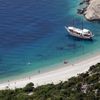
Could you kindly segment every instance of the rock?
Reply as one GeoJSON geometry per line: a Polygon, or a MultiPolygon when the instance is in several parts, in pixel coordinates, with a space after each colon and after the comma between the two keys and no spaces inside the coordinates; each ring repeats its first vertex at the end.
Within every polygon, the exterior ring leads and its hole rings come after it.
{"type": "Polygon", "coordinates": [[[77,9],[77,13],[80,14],[84,14],[84,8],[82,9],[77,9]]]}
{"type": "Polygon", "coordinates": [[[81,1],[79,5],[83,5],[85,2],[86,1],[82,1],[82,3],[81,1]]]}
{"type": "Polygon", "coordinates": [[[90,0],[89,2],[89,6],[87,8],[85,12],[85,16],[87,20],[100,20],[100,0],[90,0]]]}
{"type": "Polygon", "coordinates": [[[85,12],[89,2],[89,0],[82,0],[79,5],[79,7],[81,8],[77,9],[77,13],[80,14],[84,15],[84,11],[85,12]]]}

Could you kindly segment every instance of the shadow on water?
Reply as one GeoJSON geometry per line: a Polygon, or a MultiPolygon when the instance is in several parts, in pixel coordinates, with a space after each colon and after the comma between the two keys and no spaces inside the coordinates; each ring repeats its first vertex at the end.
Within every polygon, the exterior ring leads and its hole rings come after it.
{"type": "Polygon", "coordinates": [[[46,60],[52,55],[46,54],[41,54],[43,53],[39,54],[36,54],[35,57],[35,61],[37,58],[38,62],[40,60],[41,61],[42,60],[46,60]]]}
{"type": "Polygon", "coordinates": [[[65,35],[65,37],[67,37],[69,39],[75,41],[73,42],[77,41],[75,42],[80,41],[81,41],[94,42],[96,40],[94,39],[83,39],[72,36],[68,34],[69,35],[65,35]]]}
{"type": "Polygon", "coordinates": [[[44,56],[42,54],[38,54],[35,56],[42,57],[44,56]]]}
{"type": "Polygon", "coordinates": [[[65,48],[61,46],[62,47],[56,47],[56,49],[60,51],[65,50],[65,48]]]}
{"type": "Polygon", "coordinates": [[[73,50],[78,48],[82,48],[83,46],[83,45],[75,43],[69,43],[64,46],[60,46],[55,48],[60,51],[69,50],[73,50]]]}
{"type": "Polygon", "coordinates": [[[97,40],[95,38],[93,39],[82,39],[75,37],[72,36],[68,34],[65,35],[65,36],[70,42],[70,40],[74,42],[68,43],[64,46],[59,46],[55,48],[59,51],[70,50],[72,50],[82,48],[84,48],[84,45],[80,43],[82,42],[85,43],[93,43],[97,40]]]}

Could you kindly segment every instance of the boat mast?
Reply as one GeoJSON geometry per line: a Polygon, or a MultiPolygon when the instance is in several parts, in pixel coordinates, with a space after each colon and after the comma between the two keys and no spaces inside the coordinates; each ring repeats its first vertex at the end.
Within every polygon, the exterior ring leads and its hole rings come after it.
{"type": "Polygon", "coordinates": [[[74,17],[73,18],[73,25],[72,26],[76,25],[75,24],[74,17]]]}
{"type": "Polygon", "coordinates": [[[83,18],[82,20],[82,31],[83,29],[83,18]]]}

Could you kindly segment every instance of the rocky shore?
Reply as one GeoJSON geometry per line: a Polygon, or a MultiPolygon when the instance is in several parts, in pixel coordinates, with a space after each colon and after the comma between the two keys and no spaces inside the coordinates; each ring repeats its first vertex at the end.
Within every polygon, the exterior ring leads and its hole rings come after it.
{"type": "Polygon", "coordinates": [[[82,5],[85,3],[86,5],[86,7],[79,9],[78,8],[78,13],[81,14],[83,14],[87,20],[93,21],[96,20],[100,20],[100,0],[84,0],[79,4],[82,5]]]}

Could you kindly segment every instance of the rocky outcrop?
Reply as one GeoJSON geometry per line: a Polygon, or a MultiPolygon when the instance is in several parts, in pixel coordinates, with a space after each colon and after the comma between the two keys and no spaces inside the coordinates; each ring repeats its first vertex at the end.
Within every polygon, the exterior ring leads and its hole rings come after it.
{"type": "Polygon", "coordinates": [[[82,0],[79,5],[79,8],[77,9],[77,13],[81,15],[85,15],[85,13],[89,4],[89,1],[91,0],[82,0]]]}
{"type": "Polygon", "coordinates": [[[100,20],[100,0],[89,0],[89,4],[88,7],[87,7],[85,12],[84,13],[85,16],[87,20],[100,20]]]}

